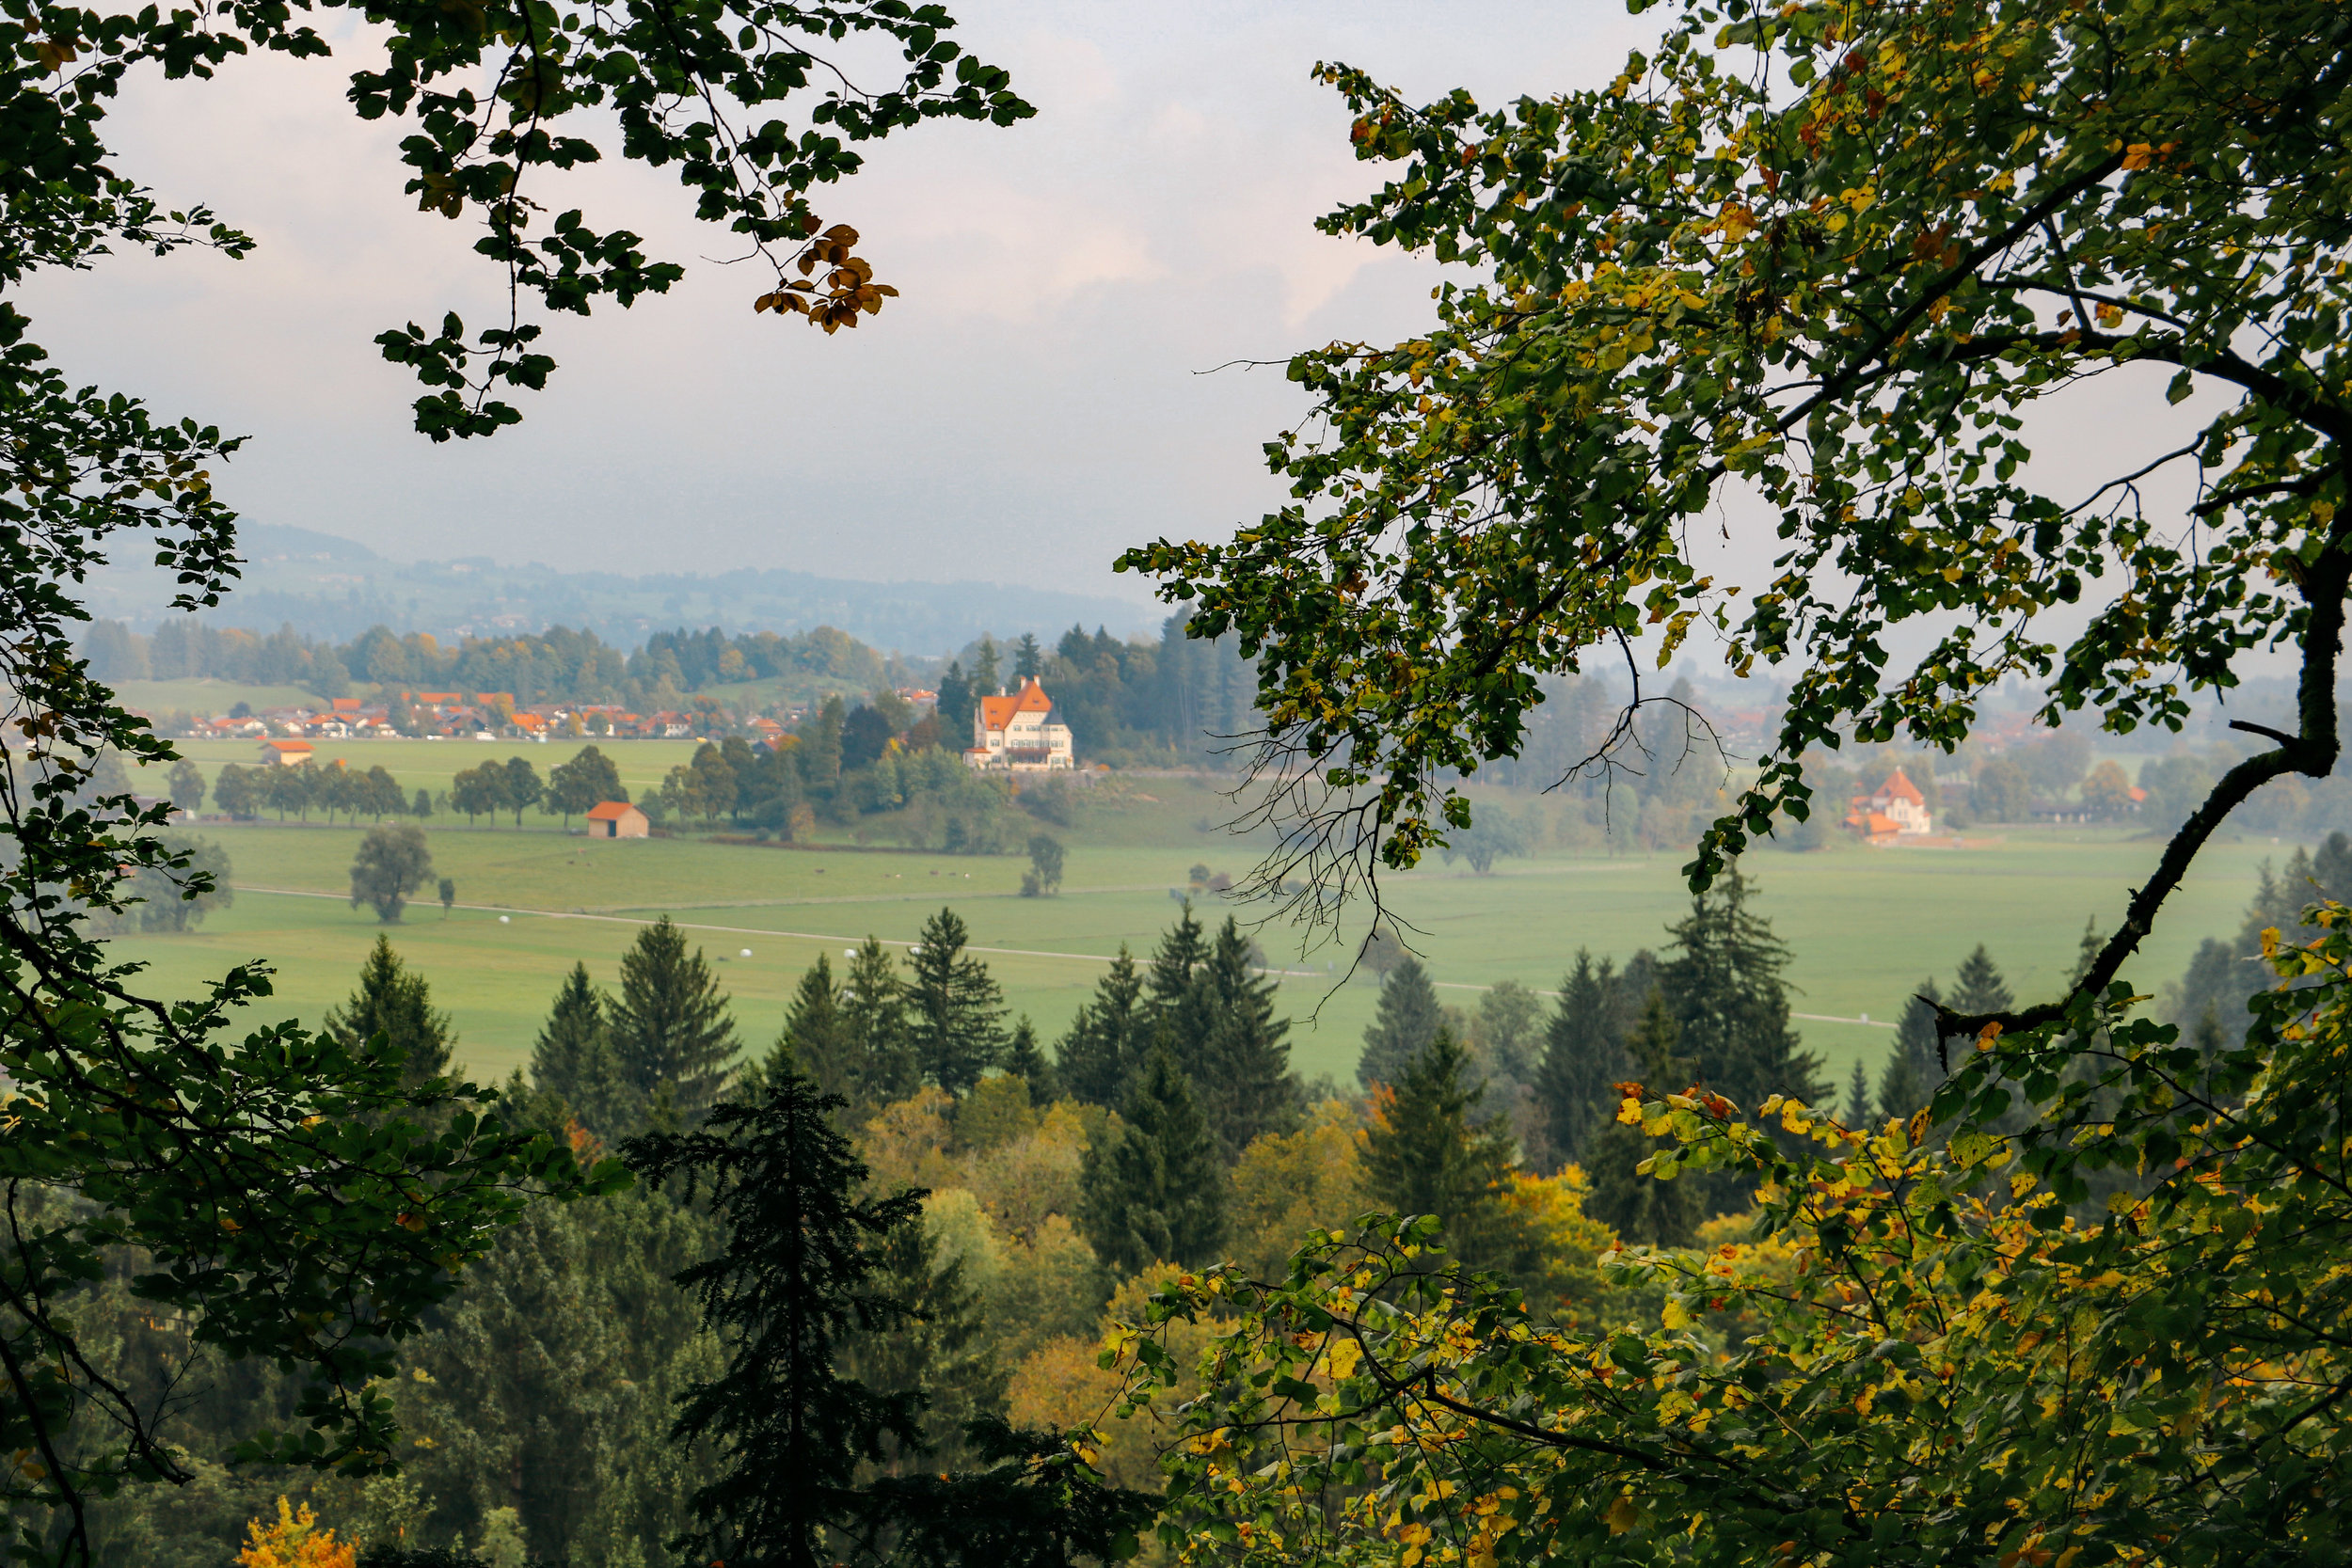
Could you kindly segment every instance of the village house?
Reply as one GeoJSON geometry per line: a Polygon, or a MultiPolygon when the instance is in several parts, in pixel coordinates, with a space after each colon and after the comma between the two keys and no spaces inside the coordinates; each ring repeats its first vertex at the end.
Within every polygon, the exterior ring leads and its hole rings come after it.
{"type": "Polygon", "coordinates": [[[1018,772],[1065,770],[1074,768],[1073,735],[1037,677],[1030,676],[1016,694],[982,697],[974,717],[974,745],[964,752],[967,763],[976,769],[1003,768],[1018,772]]]}
{"type": "Polygon", "coordinates": [[[1844,824],[1870,843],[1885,843],[1899,837],[1925,834],[1931,831],[1931,817],[1923,795],[1899,767],[1894,770],[1873,795],[1853,797],[1844,824]]]}
{"type": "Polygon", "coordinates": [[[586,815],[586,832],[589,837],[610,839],[644,838],[649,836],[649,821],[642,810],[627,802],[606,801],[594,806],[586,815]]]}
{"type": "Polygon", "coordinates": [[[314,749],[309,741],[298,739],[268,741],[261,747],[261,762],[266,766],[296,766],[312,760],[314,749]]]}

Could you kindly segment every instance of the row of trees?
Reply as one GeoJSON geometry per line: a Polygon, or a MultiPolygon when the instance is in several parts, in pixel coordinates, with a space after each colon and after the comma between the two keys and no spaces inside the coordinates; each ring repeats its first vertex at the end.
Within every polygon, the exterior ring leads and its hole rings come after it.
{"type": "Polygon", "coordinates": [[[885,657],[832,626],[788,636],[765,631],[728,638],[718,632],[655,632],[633,653],[606,644],[592,632],[557,626],[539,633],[466,638],[452,646],[422,631],[398,635],[379,625],[342,643],[302,636],[287,626],[266,635],[185,617],[166,617],[152,635],[143,636],[120,622],[95,620],[80,642],[94,677],[107,681],[207,678],[258,685],[299,685],[327,698],[344,695],[353,686],[512,693],[518,702],[639,703],[714,686],[793,674],[860,689],[898,684],[885,657]]]}

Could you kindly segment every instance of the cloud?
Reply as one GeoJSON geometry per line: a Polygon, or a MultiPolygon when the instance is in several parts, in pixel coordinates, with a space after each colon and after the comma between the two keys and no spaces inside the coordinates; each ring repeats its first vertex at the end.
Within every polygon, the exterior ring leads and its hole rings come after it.
{"type": "Polygon", "coordinates": [[[691,274],[673,295],[548,325],[559,371],[548,391],[523,401],[528,422],[487,442],[435,449],[406,430],[414,387],[369,341],[380,329],[456,308],[474,321],[501,309],[501,277],[471,251],[472,230],[417,213],[395,151],[405,126],[358,121],[342,97],[348,63],[374,47],[364,28],[341,34],[334,63],[249,57],[210,84],[137,79],[117,111],[121,164],[176,201],[206,199],[263,241],[254,259],[124,257],[27,292],[40,332],[72,372],[253,436],[221,487],[249,516],[344,533],[394,557],[481,555],[663,570],[785,565],[841,576],[945,579],[1041,574],[1076,592],[1142,593],[1108,565],[1120,547],[1159,534],[1216,537],[1280,500],[1259,449],[1302,407],[1279,370],[1198,373],[1233,359],[1273,359],[1330,337],[1403,337],[1426,315],[1429,265],[1312,230],[1314,217],[1376,182],[1347,146],[1345,106],[1308,77],[1315,60],[1345,57],[1427,97],[1463,84],[1488,100],[1605,80],[1643,27],[1600,6],[1300,0],[1279,7],[1211,1],[1182,8],[1000,1],[957,8],[966,47],[1010,69],[1041,113],[1016,128],[934,122],[871,147],[866,171],[823,195],[825,214],[855,223],[883,277],[905,292],[882,316],[834,340],[750,312],[755,269],[723,265],[733,237],[695,224],[673,173],[611,161],[544,186],[541,198],[635,230],[691,274]]]}

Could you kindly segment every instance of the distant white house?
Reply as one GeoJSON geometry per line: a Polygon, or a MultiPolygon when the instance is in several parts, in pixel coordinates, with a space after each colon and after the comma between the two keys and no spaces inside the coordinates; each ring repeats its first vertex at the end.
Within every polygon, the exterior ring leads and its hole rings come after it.
{"type": "Polygon", "coordinates": [[[1846,824],[1866,838],[1876,842],[1931,832],[1931,820],[1924,797],[1901,768],[1897,768],[1873,795],[1853,797],[1846,824]]]}
{"type": "Polygon", "coordinates": [[[980,769],[1001,768],[1018,772],[1065,770],[1075,768],[1072,733],[1037,678],[1031,675],[1014,695],[983,696],[974,715],[974,744],[964,753],[968,765],[980,769]]]}

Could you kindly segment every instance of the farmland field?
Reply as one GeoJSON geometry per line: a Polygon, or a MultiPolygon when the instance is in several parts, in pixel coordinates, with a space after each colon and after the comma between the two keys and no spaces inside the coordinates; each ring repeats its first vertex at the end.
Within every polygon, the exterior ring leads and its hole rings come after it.
{"type": "MultiPolygon", "coordinates": [[[[524,830],[439,826],[429,831],[437,872],[456,881],[458,909],[419,904],[390,934],[455,1016],[464,1061],[496,1076],[519,1066],[560,976],[578,959],[607,986],[638,926],[668,911],[717,958],[747,1045],[772,1039],[793,984],[813,958],[871,933],[902,943],[943,904],[958,909],[1016,1009],[1056,1037],[1121,942],[1144,953],[1177,909],[1171,895],[1195,863],[1240,875],[1252,854],[1216,828],[1227,807],[1202,781],[1150,778],[1130,785],[1142,799],[1087,812],[1071,831],[1064,890],[1042,900],[1018,896],[1024,858],[956,856],[872,846],[775,847],[683,838],[594,844],[533,815],[524,830]]],[[[2037,827],[2007,830],[1973,847],[1752,854],[1748,868],[1761,884],[1761,909],[1791,948],[1802,1034],[1840,1078],[1858,1053],[1876,1061],[1889,1038],[1883,1025],[1923,976],[1944,977],[1982,941],[2024,998],[2046,994],[2071,965],[2086,918],[2112,922],[2160,847],[2119,830],[2037,827]]],[[[1450,1002],[1474,1003],[1478,988],[1507,979],[1548,990],[1581,945],[1620,958],[1660,940],[1686,904],[1677,855],[1579,853],[1504,861],[1486,878],[1437,863],[1387,884],[1450,1002]]],[[[278,968],[278,994],[257,1015],[310,1019],[345,995],[377,922],[345,903],[346,870],[362,827],[205,823],[231,858],[238,900],[192,935],[124,938],[116,950],[151,964],[162,988],[178,992],[237,959],[265,957],[278,968]]],[[[1363,978],[1336,988],[1328,947],[1299,956],[1295,937],[1269,927],[1260,938],[1282,982],[1299,1069],[1349,1078],[1375,991],[1363,978]]],[[[2151,993],[2177,976],[2200,939],[2234,929],[2260,860],[2283,858],[2292,846],[2248,838],[2213,845],[2128,974],[2151,993]]],[[[382,761],[412,789],[516,745],[386,740],[342,748],[355,767],[382,761]]],[[[609,747],[633,791],[691,753],[688,742],[636,742],[609,747]]],[[[250,754],[249,748],[207,742],[187,748],[209,766],[250,754]]],[[[525,749],[543,770],[573,749],[560,743],[525,749]]]]}

